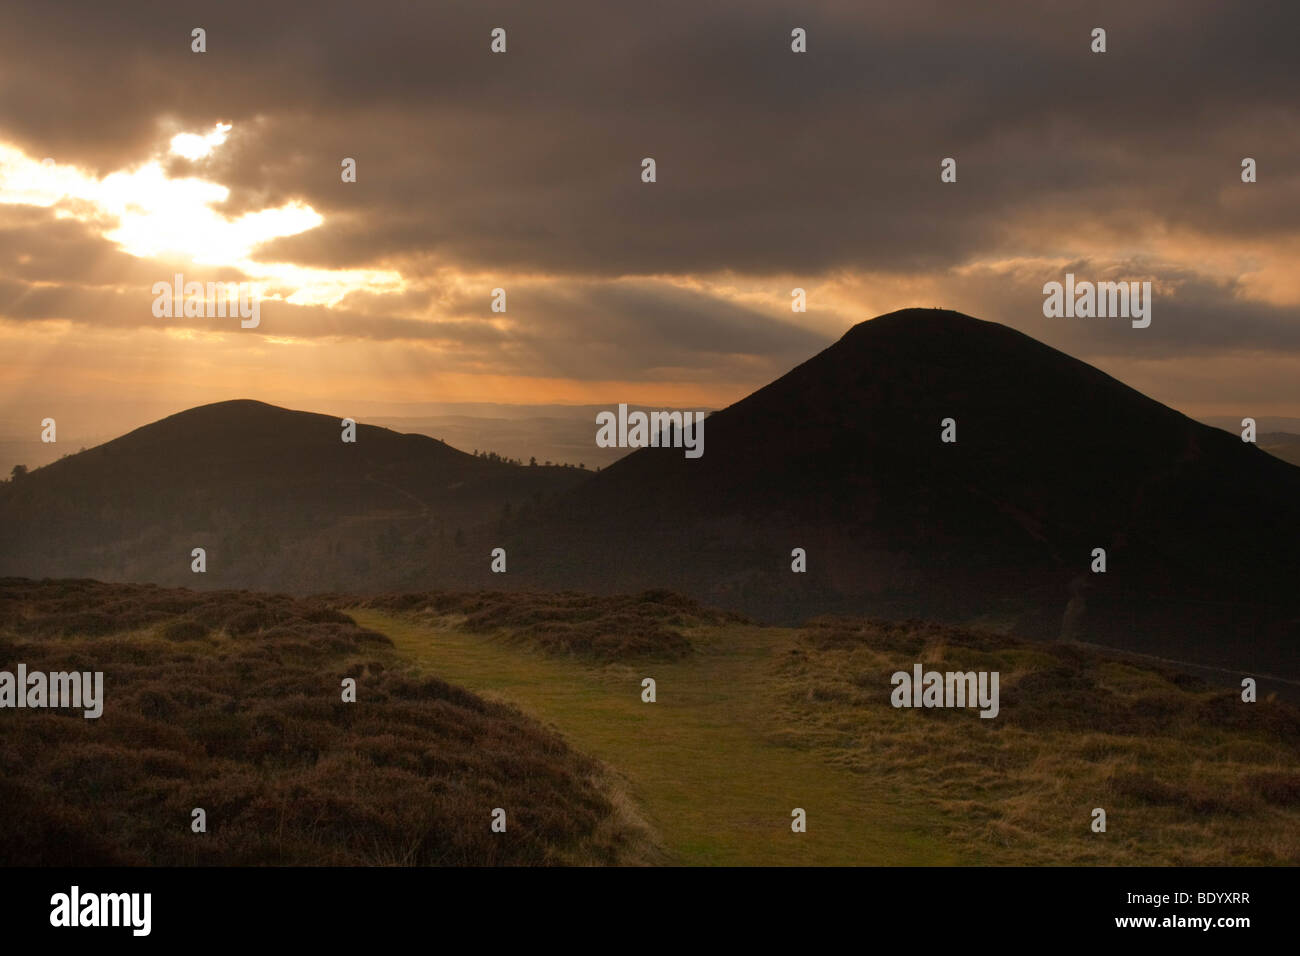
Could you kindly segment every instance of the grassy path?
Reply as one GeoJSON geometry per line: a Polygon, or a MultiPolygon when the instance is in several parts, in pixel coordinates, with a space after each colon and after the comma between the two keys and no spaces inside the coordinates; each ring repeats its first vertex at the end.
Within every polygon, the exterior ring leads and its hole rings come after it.
{"type": "Polygon", "coordinates": [[[938,864],[963,862],[943,841],[937,817],[908,805],[870,777],[828,764],[815,753],[784,742],[769,706],[768,661],[792,645],[791,631],[748,627],[692,631],[698,651],[691,660],[669,663],[595,665],[569,659],[548,658],[529,648],[491,638],[425,625],[368,611],[353,611],[356,622],[389,635],[403,655],[434,675],[487,696],[507,701],[561,732],[574,746],[601,759],[622,776],[645,818],[657,831],[672,862],[691,865],[938,864]],[[791,832],[791,810],[797,806],[807,810],[807,833],[791,832]],[[641,702],[641,678],[656,678],[657,703],[641,702]]]}

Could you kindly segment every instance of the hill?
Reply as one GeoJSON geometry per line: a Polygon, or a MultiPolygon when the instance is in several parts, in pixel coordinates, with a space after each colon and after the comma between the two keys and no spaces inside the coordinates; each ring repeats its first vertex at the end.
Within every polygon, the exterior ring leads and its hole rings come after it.
{"type": "Polygon", "coordinates": [[[943,310],[907,310],[858,324],[829,348],[743,400],[706,418],[704,457],[686,460],[681,449],[646,448],[633,452],[511,531],[513,567],[547,585],[613,592],[661,586],[769,620],[800,621],[827,611],[976,623],[1041,638],[1071,637],[1208,664],[1276,670],[1296,677],[1297,602],[1294,585],[1300,565],[1300,471],[1222,431],[1197,423],[1089,366],[1008,327],[943,310]],[[791,572],[793,548],[807,549],[807,573],[791,572]],[[941,420],[955,419],[957,442],[941,442],[941,420]],[[1106,572],[1091,572],[1094,548],[1106,549],[1106,572]]]}
{"type": "Polygon", "coordinates": [[[238,587],[307,592],[332,588],[375,589],[479,580],[474,573],[488,561],[467,558],[471,531],[579,482],[585,473],[573,468],[522,467],[461,452],[433,438],[358,424],[355,443],[344,443],[340,418],[285,409],[253,401],[230,401],[190,409],[0,485],[0,574],[75,576],[200,587],[238,587]],[[191,572],[191,551],[198,546],[206,550],[206,573],[191,572]]]}
{"type": "Polygon", "coordinates": [[[341,442],[339,419],[244,401],[194,408],[0,486],[0,573],[94,577],[178,585],[363,593],[479,588],[616,594],[666,589],[765,621],[794,623],[827,613],[920,618],[1049,639],[1066,637],[1207,666],[1299,678],[1300,470],[1224,431],[1197,423],[1090,366],[1007,327],[944,310],[906,310],[861,323],[828,348],[769,385],[706,419],[704,457],[687,460],[681,448],[641,448],[596,474],[571,468],[525,467],[465,454],[435,439],[361,425],[354,445],[341,442]],[[505,547],[509,572],[490,574],[490,551],[505,547]],[[207,573],[190,571],[194,547],[207,549],[207,573]],[[790,570],[795,548],[806,551],[806,574],[790,570]],[[947,419],[954,421],[956,442],[940,440],[947,419]],[[1105,572],[1093,571],[1095,549],[1105,551],[1105,572]]]}

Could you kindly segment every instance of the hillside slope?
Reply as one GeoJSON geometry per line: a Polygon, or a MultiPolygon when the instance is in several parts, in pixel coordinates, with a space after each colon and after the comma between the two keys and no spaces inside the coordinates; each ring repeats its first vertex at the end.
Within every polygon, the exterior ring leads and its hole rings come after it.
{"type": "Polygon", "coordinates": [[[1294,586],[1300,561],[1300,470],[1144,396],[1098,370],[1004,326],[945,310],[906,310],[859,324],[832,346],[761,390],[706,419],[704,457],[689,461],[680,449],[641,449],[609,467],[564,499],[547,519],[514,528],[515,568],[557,586],[621,591],[659,585],[769,619],[799,620],[827,611],[917,616],[989,624],[1041,637],[1069,636],[1205,662],[1296,671],[1294,586]],[[807,549],[808,573],[791,573],[791,550],[807,549]],[[1107,572],[1090,571],[1093,548],[1106,549],[1107,572]],[[941,420],[955,419],[957,442],[941,442],[941,420]]]}
{"type": "Polygon", "coordinates": [[[0,726],[0,865],[528,865],[650,862],[652,839],[624,810],[623,798],[601,766],[519,711],[407,667],[384,635],[365,630],[337,610],[280,595],[164,589],[89,581],[0,579],[0,671],[102,671],[101,716],[86,720],[79,709],[5,709],[0,726]],[[344,702],[341,687],[345,676],[356,680],[355,702],[344,702]],[[490,829],[494,808],[507,811],[506,832],[490,829]],[[191,830],[194,808],[205,810],[206,832],[191,830]]]}
{"type": "Polygon", "coordinates": [[[584,473],[574,469],[517,466],[472,456],[432,438],[358,424],[355,443],[342,442],[340,418],[285,409],[253,401],[233,401],[193,408],[47,466],[0,487],[0,574],[79,576],[201,587],[246,587],[306,592],[331,588],[378,588],[468,580],[464,575],[487,564],[463,554],[471,529],[580,481],[584,473]],[[206,549],[207,573],[192,573],[190,554],[195,546],[206,549]]]}

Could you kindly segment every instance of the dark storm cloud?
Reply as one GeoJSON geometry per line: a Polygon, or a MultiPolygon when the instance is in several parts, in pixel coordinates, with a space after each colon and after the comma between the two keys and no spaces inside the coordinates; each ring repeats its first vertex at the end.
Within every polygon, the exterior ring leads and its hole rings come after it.
{"type": "Polygon", "coordinates": [[[0,18],[0,125],[30,152],[107,171],[134,161],[163,138],[160,117],[197,130],[223,118],[236,124],[230,145],[196,168],[233,188],[230,212],[303,198],[327,216],[322,228],[265,246],[262,257],[350,268],[427,252],[465,268],[532,270],[575,275],[820,271],[834,268],[935,269],[1001,246],[1007,217],[1045,206],[1058,211],[1063,234],[1091,215],[1123,217],[1143,228],[1165,222],[1242,235],[1295,230],[1294,206],[1271,193],[1225,204],[1216,195],[1235,181],[1241,156],[1256,156],[1269,179],[1296,197],[1297,5],[1192,3],[987,4],[661,3],[641,7],[594,1],[562,4],[256,3],[60,4],[57,18],[46,7],[7,5],[0,18]],[[958,185],[940,187],[937,162],[948,155],[959,161],[958,185]],[[789,53],[789,31],[796,24],[809,30],[809,55],[789,53]],[[1091,55],[1087,36],[1094,25],[1108,29],[1110,53],[1091,55]],[[358,159],[359,183],[344,187],[337,173],[343,155],[358,159]],[[506,56],[488,53],[490,28],[510,31],[506,56]],[[639,183],[641,157],[659,161],[659,183],[639,183]],[[188,51],[192,26],[208,30],[208,54],[188,51]]]}

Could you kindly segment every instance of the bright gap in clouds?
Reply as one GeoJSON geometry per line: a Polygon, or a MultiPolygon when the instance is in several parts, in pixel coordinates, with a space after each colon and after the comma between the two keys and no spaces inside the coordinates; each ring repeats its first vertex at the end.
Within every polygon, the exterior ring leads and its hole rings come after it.
{"type": "Polygon", "coordinates": [[[217,123],[212,132],[203,137],[192,133],[181,133],[174,136],[170,142],[170,152],[193,161],[207,156],[218,146],[222,145],[226,141],[227,135],[232,128],[231,124],[217,123]]]}
{"type": "MultiPolygon", "coordinates": [[[[0,143],[0,203],[56,207],[56,216],[89,223],[104,237],[134,257],[239,269],[255,280],[260,296],[273,287],[274,296],[298,304],[336,305],[351,291],[363,289],[372,293],[398,292],[404,284],[399,273],[389,270],[338,270],[304,269],[291,264],[256,262],[252,253],[262,243],[317,228],[325,219],[308,204],[296,201],[229,219],[213,207],[225,201],[231,190],[221,184],[195,178],[168,179],[160,157],[97,179],[76,168],[49,160],[38,160],[9,145],[0,143]]],[[[170,139],[169,152],[192,160],[207,156],[226,142],[231,124],[218,123],[207,135],[180,133],[170,139]]]]}

